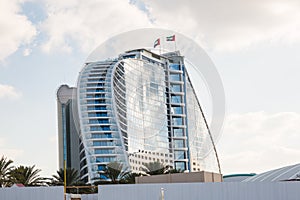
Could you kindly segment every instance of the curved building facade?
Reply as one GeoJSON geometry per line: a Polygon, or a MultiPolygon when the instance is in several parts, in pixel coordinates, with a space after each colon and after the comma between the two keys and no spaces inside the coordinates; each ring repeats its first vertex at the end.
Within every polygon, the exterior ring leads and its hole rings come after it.
{"type": "Polygon", "coordinates": [[[104,170],[109,162],[117,161],[123,164],[124,170],[139,172],[145,163],[157,161],[174,168],[184,171],[200,171],[206,168],[205,161],[209,156],[213,167],[209,171],[218,171],[218,166],[215,154],[203,150],[206,149],[213,149],[206,123],[204,116],[184,62],[184,57],[178,52],[172,52],[161,55],[156,54],[146,49],[136,49],[124,53],[114,60],[110,60],[86,63],[81,72],[78,79],[76,103],[78,119],[79,138],[80,142],[79,148],[81,177],[87,182],[91,182],[102,175],[98,172],[104,170]]]}

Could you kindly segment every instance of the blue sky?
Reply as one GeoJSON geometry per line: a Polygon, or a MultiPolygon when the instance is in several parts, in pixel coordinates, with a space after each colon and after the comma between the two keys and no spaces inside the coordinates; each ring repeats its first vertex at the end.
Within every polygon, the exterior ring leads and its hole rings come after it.
{"type": "Polygon", "coordinates": [[[100,0],[83,1],[77,0],[0,0],[0,149],[0,153],[14,160],[16,164],[35,165],[43,170],[43,175],[53,175],[57,168],[57,131],[56,108],[56,91],[60,84],[66,83],[72,86],[76,83],[77,76],[87,56],[99,45],[110,37],[125,31],[150,27],[170,29],[181,33],[191,38],[204,48],[215,64],[222,79],[225,90],[227,107],[227,117],[222,136],[218,144],[218,148],[224,173],[253,172],[261,172],[278,167],[299,162],[300,148],[296,141],[300,140],[300,82],[299,78],[300,70],[300,2],[295,0],[278,1],[274,0],[246,1],[229,0],[225,2],[195,0],[181,1],[177,0],[167,1],[137,0],[133,1],[117,0],[108,1],[100,0]]]}

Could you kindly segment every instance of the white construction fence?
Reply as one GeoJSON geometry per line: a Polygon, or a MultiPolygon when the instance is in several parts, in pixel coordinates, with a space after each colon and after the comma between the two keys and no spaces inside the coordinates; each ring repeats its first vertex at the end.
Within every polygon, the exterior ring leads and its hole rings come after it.
{"type": "MultiPolygon", "coordinates": [[[[184,183],[162,184],[146,184],[124,185],[102,185],[98,187],[99,194],[82,194],[78,199],[85,200],[203,200],[281,200],[300,200],[300,182],[257,182],[241,183],[233,182],[231,183],[184,183]]],[[[0,200],[64,200],[64,192],[63,187],[30,187],[16,188],[0,188],[0,200]]]]}
{"type": "Polygon", "coordinates": [[[99,200],[300,200],[300,182],[257,182],[243,183],[184,183],[162,184],[147,184],[125,185],[109,185],[99,186],[98,189],[99,200]]]}
{"type": "Polygon", "coordinates": [[[62,187],[11,187],[9,188],[0,188],[0,200],[63,200],[64,198],[64,188],[62,187]]]}

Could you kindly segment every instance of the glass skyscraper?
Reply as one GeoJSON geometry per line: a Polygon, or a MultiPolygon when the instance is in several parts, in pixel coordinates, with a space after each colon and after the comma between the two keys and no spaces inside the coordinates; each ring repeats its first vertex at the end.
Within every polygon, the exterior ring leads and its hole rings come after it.
{"type": "MultiPolygon", "coordinates": [[[[78,136],[78,148],[70,149],[68,142],[60,142],[60,148],[64,148],[66,155],[76,152],[79,157],[79,166],[82,179],[89,183],[100,176],[99,171],[103,171],[108,163],[115,161],[122,163],[125,170],[139,172],[141,167],[146,163],[157,161],[161,163],[183,171],[200,171],[206,167],[204,160],[209,156],[213,167],[217,168],[217,160],[214,153],[210,156],[202,150],[213,143],[208,142],[210,137],[206,122],[187,69],[185,65],[184,58],[179,51],[171,52],[160,55],[145,49],[136,49],[125,52],[115,59],[86,63],[79,75],[77,89],[73,94],[73,115],[74,125],[78,130],[73,132],[78,136]]],[[[65,139],[62,135],[59,139],[65,139]]],[[[60,155],[64,153],[60,150],[60,155]]]]}

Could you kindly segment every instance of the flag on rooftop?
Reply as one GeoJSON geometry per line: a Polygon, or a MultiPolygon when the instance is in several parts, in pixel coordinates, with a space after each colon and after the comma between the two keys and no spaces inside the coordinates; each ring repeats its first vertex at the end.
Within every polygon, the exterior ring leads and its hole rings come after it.
{"type": "Polygon", "coordinates": [[[175,35],[170,36],[166,37],[166,41],[175,41],[175,35]]]}
{"type": "Polygon", "coordinates": [[[159,45],[160,45],[160,38],[158,38],[154,43],[154,48],[159,45]]]}

